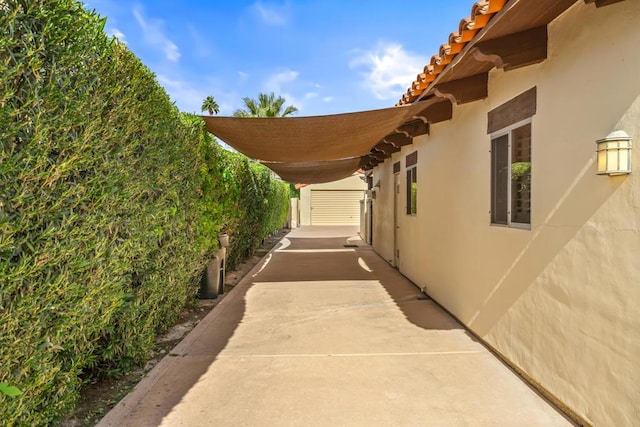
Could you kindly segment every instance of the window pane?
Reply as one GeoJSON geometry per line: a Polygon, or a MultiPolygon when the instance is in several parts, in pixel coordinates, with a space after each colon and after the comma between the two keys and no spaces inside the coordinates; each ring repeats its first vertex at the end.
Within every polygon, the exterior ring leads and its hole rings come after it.
{"type": "Polygon", "coordinates": [[[511,222],[518,223],[530,224],[531,204],[531,124],[528,124],[512,131],[511,187],[511,222]]]}
{"type": "Polygon", "coordinates": [[[407,207],[406,211],[408,215],[415,215],[417,212],[417,168],[416,167],[407,170],[407,207]]]}
{"type": "Polygon", "coordinates": [[[412,214],[412,208],[411,204],[412,196],[411,198],[412,188],[412,172],[411,174],[412,169],[408,169],[406,172],[406,214],[408,215],[412,214]]]}
{"type": "Polygon", "coordinates": [[[491,160],[492,164],[491,175],[491,222],[495,224],[507,224],[507,207],[509,166],[508,153],[508,135],[504,135],[491,140],[491,160]]]}
{"type": "Polygon", "coordinates": [[[413,168],[412,171],[411,197],[412,214],[417,214],[417,168],[413,168]]]}

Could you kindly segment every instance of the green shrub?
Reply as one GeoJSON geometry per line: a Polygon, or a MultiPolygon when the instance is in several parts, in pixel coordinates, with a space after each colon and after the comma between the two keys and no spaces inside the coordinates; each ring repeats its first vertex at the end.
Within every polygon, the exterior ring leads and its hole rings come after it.
{"type": "Polygon", "coordinates": [[[203,120],[198,116],[183,114],[183,120],[197,136],[201,149],[201,156],[204,161],[200,176],[200,240],[202,245],[207,245],[207,255],[211,256],[218,247],[210,245],[221,231],[230,234],[230,247],[227,253],[227,269],[233,269],[243,260],[252,255],[266,236],[280,229],[286,222],[289,204],[289,184],[272,178],[270,170],[261,164],[251,161],[244,155],[222,149],[207,131],[203,120]]]}
{"type": "Polygon", "coordinates": [[[152,73],[123,45],[103,35],[104,20],[72,0],[0,0],[0,225],[0,381],[19,388],[23,393],[13,398],[0,392],[0,420],[7,425],[47,425],[71,410],[85,378],[120,373],[145,360],[157,334],[172,325],[183,307],[194,300],[204,264],[217,245],[215,237],[222,228],[233,231],[231,252],[234,262],[251,253],[263,236],[283,223],[285,184],[268,179],[266,169],[239,155],[222,150],[205,131],[201,119],[179,113],[152,73]]]}
{"type": "Polygon", "coordinates": [[[158,333],[173,325],[180,311],[194,300],[205,262],[217,247],[217,233],[226,228],[233,232],[232,265],[254,250],[258,241],[284,223],[284,184],[269,179],[265,167],[250,164],[243,156],[222,150],[205,130],[201,117],[180,114],[153,75],[125,46],[103,35],[104,20],[72,0],[0,1],[0,305],[0,383],[12,384],[24,393],[13,397],[0,392],[0,419],[4,425],[47,425],[71,410],[84,380],[125,371],[146,359],[158,333]]]}
{"type": "Polygon", "coordinates": [[[203,261],[201,249],[192,243],[196,236],[198,194],[196,189],[200,159],[187,128],[180,126],[180,115],[148,69],[122,45],[107,38],[102,31],[103,21],[72,1],[4,2],[10,12],[0,17],[1,39],[0,139],[2,146],[0,169],[0,275],[2,282],[0,321],[0,379],[18,386],[25,393],[15,400],[0,396],[0,419],[31,425],[45,424],[71,408],[83,376],[122,371],[146,358],[156,332],[169,325],[196,291],[198,271],[203,261]]]}

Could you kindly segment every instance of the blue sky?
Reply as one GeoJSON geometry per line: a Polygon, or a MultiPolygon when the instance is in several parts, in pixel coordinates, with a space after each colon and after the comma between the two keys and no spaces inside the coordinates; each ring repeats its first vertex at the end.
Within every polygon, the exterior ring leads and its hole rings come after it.
{"type": "Polygon", "coordinates": [[[151,69],[181,111],[201,114],[200,107],[205,96],[213,95],[220,106],[220,115],[232,115],[233,111],[243,107],[242,97],[256,98],[260,92],[275,92],[300,109],[296,116],[320,115],[392,107],[452,32],[456,30],[460,19],[470,15],[473,0],[368,0],[314,0],[258,1],[142,0],[133,2],[118,0],[85,0],[85,6],[107,18],[106,32],[119,38],[151,69]]]}

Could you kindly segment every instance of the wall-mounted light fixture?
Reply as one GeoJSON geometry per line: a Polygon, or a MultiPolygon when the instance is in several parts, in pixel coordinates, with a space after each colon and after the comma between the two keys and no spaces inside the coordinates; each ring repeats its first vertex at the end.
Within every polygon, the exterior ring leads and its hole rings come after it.
{"type": "Polygon", "coordinates": [[[597,174],[603,174],[616,175],[627,174],[631,172],[631,155],[632,139],[625,131],[616,131],[611,133],[605,138],[596,141],[597,147],[597,174]]]}

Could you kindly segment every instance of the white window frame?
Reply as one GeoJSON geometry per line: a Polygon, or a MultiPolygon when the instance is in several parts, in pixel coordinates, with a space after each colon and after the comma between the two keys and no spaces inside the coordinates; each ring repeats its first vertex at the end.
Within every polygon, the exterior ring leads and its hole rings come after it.
{"type": "MultiPolygon", "coordinates": [[[[496,223],[492,222],[492,211],[493,207],[492,203],[490,204],[489,217],[490,225],[497,227],[504,227],[527,230],[531,230],[531,223],[533,219],[532,211],[530,215],[530,223],[520,223],[511,221],[512,197],[512,131],[528,124],[531,125],[531,162],[533,165],[533,122],[532,117],[530,117],[499,130],[491,134],[489,139],[490,147],[490,158],[493,159],[492,147],[492,143],[494,139],[507,135],[508,137],[508,159],[509,163],[507,183],[507,224],[496,223]]],[[[493,191],[493,182],[490,182],[490,186],[491,194],[493,191]]],[[[493,175],[493,163],[491,160],[491,175],[493,175]]],[[[532,180],[533,178],[533,166],[532,168],[532,180]]],[[[530,197],[533,199],[533,192],[530,197]]],[[[533,208],[532,199],[531,204],[533,208]]]]}

